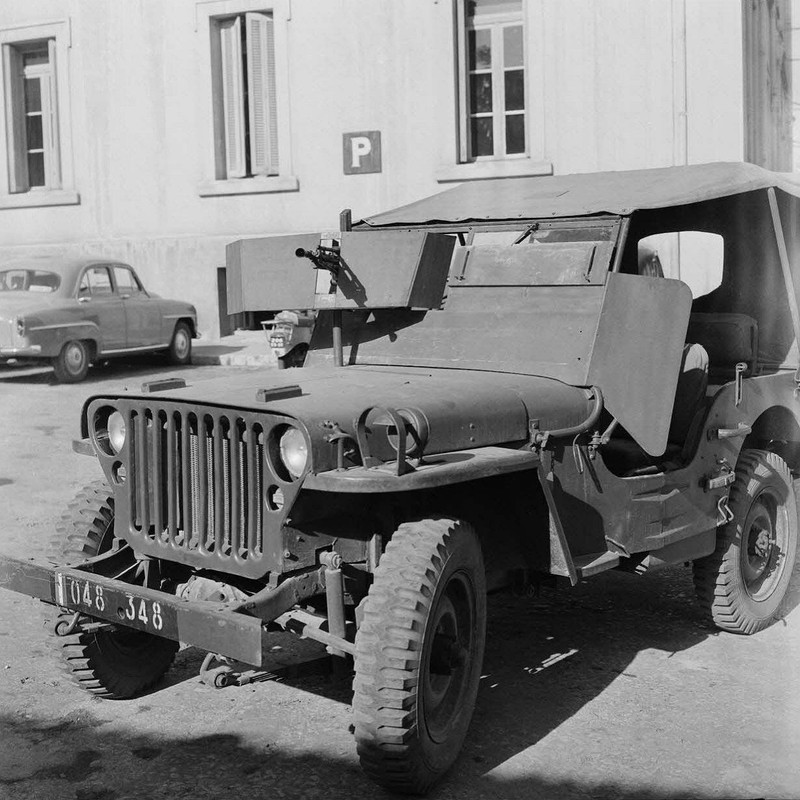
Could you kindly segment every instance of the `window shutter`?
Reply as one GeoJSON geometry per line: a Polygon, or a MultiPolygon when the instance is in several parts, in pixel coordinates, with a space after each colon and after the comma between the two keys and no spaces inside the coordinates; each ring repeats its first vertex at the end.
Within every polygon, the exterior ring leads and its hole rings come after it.
{"type": "Polygon", "coordinates": [[[249,122],[251,170],[254,175],[279,175],[278,152],[278,137],[274,56],[274,24],[271,16],[263,13],[246,13],[247,46],[247,61],[249,98],[249,122]]]}
{"type": "Polygon", "coordinates": [[[237,178],[246,176],[244,114],[244,87],[242,63],[241,26],[241,17],[221,21],[219,25],[222,78],[226,174],[226,178],[237,178]]]}
{"type": "Polygon", "coordinates": [[[47,188],[61,188],[61,174],[57,91],[57,78],[56,43],[55,39],[48,40],[49,74],[45,83],[46,87],[45,98],[47,103],[43,107],[47,113],[44,122],[44,134],[47,138],[45,148],[46,157],[48,161],[47,172],[47,188]]]}
{"type": "Polygon", "coordinates": [[[456,0],[456,49],[457,71],[458,155],[459,163],[465,163],[469,160],[468,140],[467,80],[468,82],[467,63],[468,58],[466,36],[465,0],[456,0]]]}
{"type": "Polygon", "coordinates": [[[22,56],[13,46],[6,45],[2,48],[5,85],[7,133],[9,156],[9,192],[23,192],[28,190],[28,180],[25,132],[25,117],[22,56]]]}

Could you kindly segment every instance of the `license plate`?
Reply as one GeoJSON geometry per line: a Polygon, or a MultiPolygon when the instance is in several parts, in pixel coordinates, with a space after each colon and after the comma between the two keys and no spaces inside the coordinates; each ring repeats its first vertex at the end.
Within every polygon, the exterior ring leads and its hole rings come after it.
{"type": "Polygon", "coordinates": [[[175,609],[158,601],[138,596],[133,591],[129,592],[95,582],[91,577],[77,577],[73,574],[55,572],[56,602],[61,606],[133,628],[171,638],[177,638],[177,617],[175,609]]]}

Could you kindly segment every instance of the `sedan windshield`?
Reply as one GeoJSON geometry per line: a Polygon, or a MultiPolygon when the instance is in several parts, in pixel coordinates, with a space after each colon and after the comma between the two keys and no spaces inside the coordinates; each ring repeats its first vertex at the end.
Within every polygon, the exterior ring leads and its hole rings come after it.
{"type": "Polygon", "coordinates": [[[5,291],[51,293],[57,291],[61,282],[61,277],[56,273],[48,271],[18,268],[0,271],[0,292],[5,291]]]}

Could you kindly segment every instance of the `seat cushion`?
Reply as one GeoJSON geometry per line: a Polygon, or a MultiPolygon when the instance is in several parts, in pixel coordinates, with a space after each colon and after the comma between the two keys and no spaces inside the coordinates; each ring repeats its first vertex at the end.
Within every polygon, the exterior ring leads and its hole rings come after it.
{"type": "Polygon", "coordinates": [[[758,347],[758,326],[756,320],[747,315],[730,313],[691,313],[686,340],[701,344],[707,350],[709,361],[709,370],[712,376],[721,377],[732,377],[737,363],[742,362],[747,365],[747,375],[756,372],[758,347]]]}
{"type": "Polygon", "coordinates": [[[683,446],[695,415],[704,402],[708,385],[709,365],[709,356],[703,345],[692,343],[684,346],[680,372],[676,389],[676,394],[668,438],[669,443],[683,446]]]}

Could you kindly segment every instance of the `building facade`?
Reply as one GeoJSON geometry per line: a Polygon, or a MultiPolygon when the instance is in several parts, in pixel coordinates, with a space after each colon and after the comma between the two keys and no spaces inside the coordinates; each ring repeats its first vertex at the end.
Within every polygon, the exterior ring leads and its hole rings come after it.
{"type": "Polygon", "coordinates": [[[3,101],[0,110],[0,258],[43,252],[102,254],[134,264],[151,290],[195,303],[204,335],[219,334],[217,282],[227,243],[237,238],[336,228],[341,209],[352,208],[354,220],[468,180],[675,165],[716,160],[753,160],[770,167],[793,168],[791,0],[439,0],[5,0],[0,6],[0,44],[3,101]]]}

